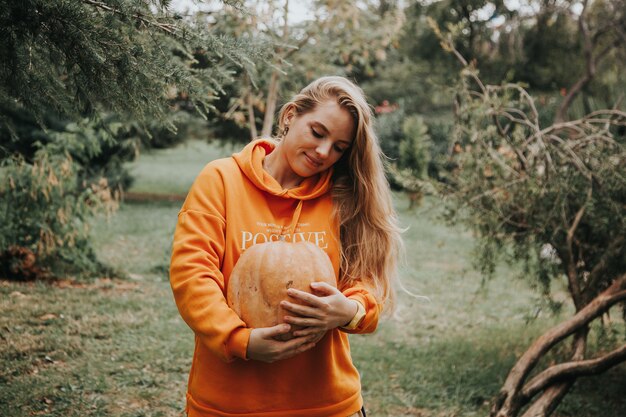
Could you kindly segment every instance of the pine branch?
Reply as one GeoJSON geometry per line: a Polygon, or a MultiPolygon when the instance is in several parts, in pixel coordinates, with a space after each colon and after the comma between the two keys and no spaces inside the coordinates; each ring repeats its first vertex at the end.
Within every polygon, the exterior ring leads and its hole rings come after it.
{"type": "MultiPolygon", "coordinates": [[[[178,28],[176,25],[168,23],[164,23],[148,19],[145,15],[139,12],[135,12],[131,17],[140,21],[146,25],[155,27],[160,30],[166,33],[177,37],[182,38],[182,36],[178,35],[178,28]]],[[[127,15],[122,11],[95,0],[82,0],[84,4],[88,4],[115,14],[126,17],[127,15]]]]}

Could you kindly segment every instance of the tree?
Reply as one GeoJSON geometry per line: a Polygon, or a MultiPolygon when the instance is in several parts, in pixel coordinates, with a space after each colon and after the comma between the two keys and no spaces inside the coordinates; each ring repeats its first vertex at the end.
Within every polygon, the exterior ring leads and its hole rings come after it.
{"type": "MultiPolygon", "coordinates": [[[[157,125],[176,131],[170,115],[170,107],[177,98],[183,97],[202,117],[212,110],[212,99],[220,93],[225,82],[231,79],[234,68],[252,68],[256,44],[213,34],[197,21],[189,21],[169,11],[168,0],[45,0],[28,0],[23,2],[3,2],[0,6],[0,161],[3,167],[0,177],[1,207],[10,223],[0,228],[0,258],[3,268],[10,263],[11,254],[26,254],[43,272],[56,259],[83,270],[86,263],[74,262],[80,258],[95,262],[84,227],[95,207],[110,208],[115,195],[101,174],[116,165],[122,154],[133,155],[131,138],[141,133],[148,134],[157,125]],[[205,60],[210,64],[199,67],[199,60],[205,60]],[[94,170],[93,165],[100,165],[102,173],[94,170]],[[74,236],[72,230],[83,231],[74,236]]],[[[227,3],[243,12],[239,1],[232,0],[227,3]]]]}
{"type": "Polygon", "coordinates": [[[587,0],[582,0],[582,10],[578,17],[577,26],[584,57],[584,69],[575,82],[568,90],[555,116],[555,123],[565,122],[568,118],[568,112],[575,98],[591,83],[601,70],[602,66],[611,54],[616,54],[621,57],[622,63],[626,53],[626,1],[620,0],[608,0],[591,2],[587,0]]]}
{"type": "Polygon", "coordinates": [[[246,74],[239,74],[236,82],[230,85],[231,98],[220,107],[222,120],[217,122],[218,135],[227,135],[232,140],[240,140],[261,135],[270,135],[274,126],[275,111],[279,103],[319,76],[332,74],[345,76],[360,82],[377,75],[376,68],[385,60],[402,23],[403,10],[391,1],[382,2],[374,1],[359,2],[315,1],[311,12],[315,19],[288,24],[289,2],[267,2],[253,18],[233,18],[227,10],[215,24],[221,33],[243,33],[248,38],[265,38],[275,46],[272,59],[258,62],[256,82],[252,82],[246,74]],[[250,134],[245,136],[240,128],[245,126],[250,134]]]}
{"type": "Polygon", "coordinates": [[[404,136],[399,145],[399,165],[403,168],[409,168],[413,170],[417,178],[422,179],[426,179],[427,173],[427,169],[430,157],[430,137],[428,133],[428,127],[424,122],[423,118],[418,116],[412,116],[405,119],[403,125],[403,130],[404,136]]]}
{"type": "Polygon", "coordinates": [[[416,206],[420,205],[425,191],[430,189],[427,182],[428,176],[427,171],[431,156],[431,139],[428,133],[428,127],[425,123],[422,117],[414,115],[404,118],[402,125],[402,137],[399,143],[398,150],[398,157],[397,162],[392,162],[388,167],[388,174],[391,184],[402,188],[408,195],[410,203],[409,209],[413,209],[416,206]]]}
{"type": "Polygon", "coordinates": [[[456,139],[472,150],[460,154],[458,175],[444,191],[449,202],[449,219],[468,224],[479,236],[479,264],[485,273],[494,274],[497,255],[514,262],[522,262],[527,279],[535,280],[548,296],[552,281],[565,280],[574,311],[573,316],[543,334],[517,359],[492,406],[491,417],[536,416],[550,415],[578,378],[600,373],[626,360],[626,343],[618,340],[594,352],[589,351],[589,340],[593,332],[591,323],[614,306],[626,306],[626,181],[623,168],[626,164],[626,112],[618,108],[595,110],[579,119],[542,126],[539,119],[539,112],[531,95],[518,84],[487,85],[481,80],[474,65],[467,62],[450,40],[435,27],[445,49],[453,53],[462,63],[461,83],[457,89],[456,139]],[[548,365],[542,370],[536,370],[541,359],[555,346],[569,338],[572,342],[564,362],[548,365]]]}
{"type": "Polygon", "coordinates": [[[274,115],[277,104],[281,98],[281,90],[296,85],[301,85],[302,76],[309,68],[305,66],[299,66],[289,62],[296,55],[301,54],[301,48],[310,40],[312,33],[306,24],[289,25],[289,2],[262,2],[257,1],[249,3],[257,12],[253,15],[243,15],[232,9],[225,9],[216,14],[211,24],[212,30],[226,36],[234,36],[252,41],[260,39],[273,46],[272,51],[256,61],[255,71],[237,71],[232,81],[226,86],[227,92],[216,104],[218,112],[210,118],[210,129],[220,140],[244,142],[257,137],[271,135],[274,122],[274,115]]]}

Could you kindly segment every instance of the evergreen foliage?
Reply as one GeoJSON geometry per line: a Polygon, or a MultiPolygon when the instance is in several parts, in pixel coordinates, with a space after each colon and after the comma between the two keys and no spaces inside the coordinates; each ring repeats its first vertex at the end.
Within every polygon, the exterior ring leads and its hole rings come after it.
{"type": "MultiPolygon", "coordinates": [[[[230,76],[234,67],[253,66],[251,57],[258,56],[256,44],[248,42],[243,44],[231,38],[214,36],[198,22],[190,23],[170,13],[162,1],[120,0],[105,2],[93,0],[27,0],[23,2],[4,2],[0,14],[0,103],[3,108],[21,107],[42,121],[44,113],[52,113],[61,117],[73,117],[96,114],[100,111],[107,111],[141,122],[153,119],[164,121],[167,112],[165,92],[171,87],[191,97],[195,108],[204,116],[211,109],[211,99],[221,92],[221,86],[230,76]],[[198,54],[213,64],[202,68],[194,68],[198,54]]],[[[3,123],[13,130],[12,122],[4,117],[3,123]]]]}
{"type": "MultiPolygon", "coordinates": [[[[5,276],[15,274],[7,268],[12,254],[33,253],[39,271],[58,272],[71,266],[76,270],[96,271],[98,267],[89,244],[86,225],[91,214],[112,209],[115,195],[131,181],[121,164],[135,157],[142,143],[166,146],[180,140],[176,124],[183,109],[205,118],[214,108],[212,103],[236,71],[254,73],[254,61],[267,57],[267,47],[249,39],[245,41],[207,31],[208,22],[201,17],[191,21],[169,11],[169,0],[26,0],[0,3],[0,164],[0,194],[5,221],[0,231],[0,265],[5,276]]],[[[230,0],[224,5],[245,14],[240,1],[230,0]]]]}

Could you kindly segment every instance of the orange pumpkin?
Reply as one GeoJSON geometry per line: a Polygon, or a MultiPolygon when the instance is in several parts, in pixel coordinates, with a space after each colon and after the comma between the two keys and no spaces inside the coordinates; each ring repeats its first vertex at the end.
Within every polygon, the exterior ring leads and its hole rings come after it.
{"type": "MultiPolygon", "coordinates": [[[[250,328],[271,327],[284,322],[284,315],[294,315],[280,306],[281,300],[298,301],[287,295],[287,289],[294,288],[311,293],[310,283],[323,280],[336,288],[336,279],[333,267],[327,254],[313,243],[307,242],[296,242],[275,241],[255,245],[247,249],[239,258],[230,276],[227,287],[227,301],[229,305],[250,328]]],[[[280,340],[288,340],[293,338],[292,332],[299,326],[292,326],[291,332],[281,337],[280,340]]]]}

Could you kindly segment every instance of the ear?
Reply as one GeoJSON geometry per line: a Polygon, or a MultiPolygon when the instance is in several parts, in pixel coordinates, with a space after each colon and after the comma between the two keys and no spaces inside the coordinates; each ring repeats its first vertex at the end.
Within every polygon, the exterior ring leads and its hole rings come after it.
{"type": "Polygon", "coordinates": [[[284,125],[289,125],[295,117],[296,115],[296,110],[294,105],[290,104],[284,113],[282,121],[284,125]]]}

